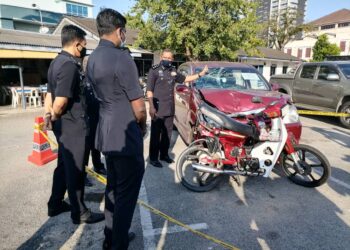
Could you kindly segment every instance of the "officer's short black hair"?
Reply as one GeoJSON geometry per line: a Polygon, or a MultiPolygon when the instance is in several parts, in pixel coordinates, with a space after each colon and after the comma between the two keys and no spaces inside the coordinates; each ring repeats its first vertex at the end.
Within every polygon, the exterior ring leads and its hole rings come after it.
{"type": "Polygon", "coordinates": [[[170,54],[174,55],[173,51],[171,49],[167,48],[165,49],[163,49],[161,55],[163,55],[165,53],[172,53],[170,54]]]}
{"type": "Polygon", "coordinates": [[[100,11],[96,18],[97,28],[100,37],[101,36],[107,34],[109,34],[118,28],[124,28],[127,22],[126,18],[117,11],[113,9],[105,8],[100,11]]]}
{"type": "Polygon", "coordinates": [[[61,35],[61,39],[62,47],[69,45],[75,41],[80,41],[85,40],[86,32],[74,25],[66,25],[62,28],[61,35]]]}

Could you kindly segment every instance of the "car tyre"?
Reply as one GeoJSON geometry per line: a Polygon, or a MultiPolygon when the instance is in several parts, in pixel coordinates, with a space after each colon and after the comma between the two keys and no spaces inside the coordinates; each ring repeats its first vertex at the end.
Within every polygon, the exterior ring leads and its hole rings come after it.
{"type": "MultiPolygon", "coordinates": [[[[341,107],[340,110],[341,113],[346,113],[350,114],[350,101],[345,102],[341,107]]],[[[350,129],[350,117],[340,117],[340,121],[341,123],[345,128],[350,129]]]]}

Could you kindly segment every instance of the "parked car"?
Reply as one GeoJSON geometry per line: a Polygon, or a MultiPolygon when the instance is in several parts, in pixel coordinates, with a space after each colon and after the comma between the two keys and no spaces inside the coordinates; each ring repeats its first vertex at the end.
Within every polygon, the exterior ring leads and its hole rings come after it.
{"type": "MultiPolygon", "coordinates": [[[[297,106],[308,109],[338,112],[350,114],[350,61],[325,61],[327,62],[313,63],[302,63],[294,74],[290,75],[276,75],[271,77],[270,83],[279,85],[279,91],[290,95],[293,101],[297,106]]],[[[343,126],[350,128],[350,117],[340,117],[340,121],[343,126]]]]}
{"type": "Polygon", "coordinates": [[[244,123],[248,122],[246,115],[253,113],[260,109],[265,107],[275,100],[279,99],[283,96],[287,105],[290,105],[289,111],[290,113],[286,118],[287,128],[288,132],[292,133],[297,143],[301,135],[301,125],[296,109],[291,103],[287,104],[290,99],[290,96],[273,91],[273,87],[266,80],[253,66],[238,63],[228,62],[187,62],[179,66],[178,71],[185,75],[189,75],[198,73],[203,69],[205,65],[208,65],[209,71],[207,75],[188,85],[182,84],[178,84],[175,88],[175,103],[176,107],[174,123],[177,128],[180,135],[186,144],[190,144],[195,138],[195,127],[197,123],[197,111],[200,103],[204,102],[227,114],[227,115],[244,123]]]}

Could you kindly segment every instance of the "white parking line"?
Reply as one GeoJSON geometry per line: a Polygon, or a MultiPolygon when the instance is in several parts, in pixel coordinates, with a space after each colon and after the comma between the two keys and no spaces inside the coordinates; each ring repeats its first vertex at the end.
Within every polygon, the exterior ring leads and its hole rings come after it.
{"type": "MultiPolygon", "coordinates": [[[[182,227],[175,225],[176,226],[168,227],[164,232],[164,228],[153,229],[151,230],[147,230],[143,232],[148,238],[148,236],[161,235],[170,234],[174,233],[183,232],[189,231],[188,230],[182,227]]],[[[190,227],[195,230],[204,230],[208,229],[208,225],[205,223],[199,223],[197,224],[193,224],[187,225],[190,227]]]]}
{"type": "Polygon", "coordinates": [[[344,182],[333,177],[331,177],[328,179],[338,184],[339,185],[340,185],[350,190],[350,185],[344,182]]]}
{"type": "MultiPolygon", "coordinates": [[[[156,249],[154,234],[152,235],[150,234],[146,235],[146,231],[147,232],[154,230],[153,228],[151,216],[151,212],[142,206],[139,206],[140,211],[141,223],[143,233],[144,249],[148,250],[152,250],[156,249]]],[[[139,199],[144,201],[144,202],[148,204],[148,200],[144,182],[142,181],[141,187],[139,195],[139,199]]]]}
{"type": "MultiPolygon", "coordinates": [[[[330,176],[329,179],[331,181],[337,183],[337,184],[342,186],[350,190],[350,185],[334,177],[330,176]]],[[[321,175],[322,173],[319,171],[314,169],[313,172],[314,170],[317,174],[321,175]]]]}

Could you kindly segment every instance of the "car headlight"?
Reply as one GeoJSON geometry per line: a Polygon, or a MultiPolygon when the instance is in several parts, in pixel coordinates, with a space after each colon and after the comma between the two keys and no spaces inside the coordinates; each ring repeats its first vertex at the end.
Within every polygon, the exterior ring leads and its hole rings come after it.
{"type": "Polygon", "coordinates": [[[281,109],[282,113],[283,120],[285,124],[295,123],[299,122],[299,115],[297,110],[295,106],[293,105],[286,105],[281,109]]]}

